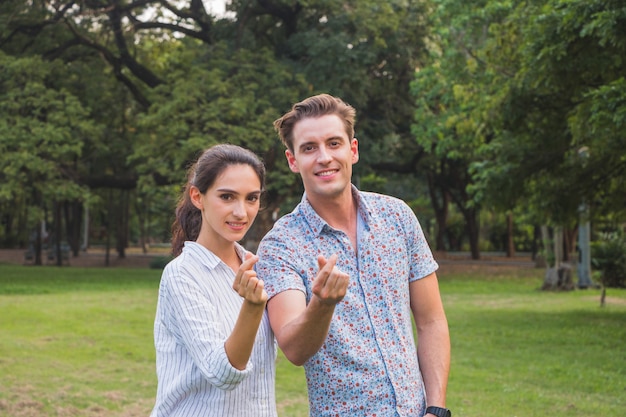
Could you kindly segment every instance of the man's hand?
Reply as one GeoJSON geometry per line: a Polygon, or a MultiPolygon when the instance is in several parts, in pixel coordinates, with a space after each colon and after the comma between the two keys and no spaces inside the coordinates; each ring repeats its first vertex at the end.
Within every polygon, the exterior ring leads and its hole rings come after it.
{"type": "Polygon", "coordinates": [[[349,282],[349,276],[341,271],[336,267],[337,255],[333,254],[328,260],[322,255],[318,256],[319,271],[312,286],[313,295],[318,298],[320,303],[330,305],[335,305],[341,301],[346,294],[349,282]]]}
{"type": "Polygon", "coordinates": [[[257,305],[266,303],[268,299],[268,295],[264,289],[264,282],[258,278],[256,272],[253,268],[254,264],[258,261],[259,257],[248,252],[244,261],[237,272],[233,285],[234,290],[249,303],[257,305]]]}

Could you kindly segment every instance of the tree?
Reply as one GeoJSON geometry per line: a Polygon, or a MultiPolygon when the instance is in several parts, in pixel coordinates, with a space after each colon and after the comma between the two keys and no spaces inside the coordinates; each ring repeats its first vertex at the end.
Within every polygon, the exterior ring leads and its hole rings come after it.
{"type": "MultiPolygon", "coordinates": [[[[97,128],[88,118],[88,112],[83,108],[78,99],[62,89],[58,90],[49,86],[56,73],[55,65],[49,64],[36,57],[15,59],[0,52],[0,153],[4,156],[0,161],[0,201],[7,209],[13,203],[13,208],[8,211],[9,221],[23,212],[27,213],[24,225],[28,231],[33,231],[36,235],[33,242],[35,246],[37,264],[41,264],[42,237],[40,223],[46,219],[44,215],[51,206],[56,213],[63,202],[77,200],[86,201],[89,197],[89,190],[76,182],[75,162],[82,154],[84,137],[96,134],[97,128]]],[[[62,230],[60,223],[56,223],[54,231],[56,249],[60,250],[62,230]]],[[[62,260],[57,252],[57,262],[62,260]]]]}
{"type": "Polygon", "coordinates": [[[282,147],[271,124],[289,103],[305,91],[306,85],[299,76],[294,76],[287,65],[276,62],[271,52],[266,49],[252,50],[246,49],[232,50],[224,43],[217,44],[208,51],[201,45],[194,45],[194,41],[184,40],[176,51],[172,51],[166,64],[168,69],[165,84],[154,91],[151,109],[141,117],[139,128],[142,133],[138,138],[131,159],[137,165],[140,176],[140,192],[147,192],[156,185],[152,179],[156,176],[174,185],[172,191],[177,196],[179,185],[184,185],[185,172],[201,151],[212,144],[227,142],[240,145],[252,150],[263,158],[268,173],[267,192],[264,198],[265,207],[247,238],[253,246],[273,225],[272,215],[296,184],[296,178],[289,171],[283,156],[282,147]],[[196,65],[191,65],[187,60],[193,60],[196,65]]]}
{"type": "Polygon", "coordinates": [[[499,66],[506,62],[514,62],[518,70],[496,79],[502,92],[487,109],[492,118],[495,136],[483,149],[488,159],[475,166],[476,179],[490,197],[503,196],[507,200],[523,201],[541,216],[561,225],[576,222],[581,201],[589,202],[593,215],[610,212],[624,213],[626,158],[626,144],[623,133],[626,98],[626,63],[622,58],[626,52],[626,10],[620,1],[553,0],[546,2],[519,2],[503,23],[492,27],[492,40],[488,50],[492,66],[499,66]]]}
{"type": "MultiPolygon", "coordinates": [[[[288,182],[281,181],[281,163],[286,167],[282,157],[277,158],[276,137],[271,128],[273,119],[298,97],[303,96],[304,83],[285,66],[274,65],[272,56],[264,49],[245,51],[229,38],[235,23],[226,19],[219,24],[206,11],[201,1],[186,2],[142,1],[112,1],[107,4],[39,1],[30,8],[20,8],[18,3],[12,4],[16,9],[1,32],[0,47],[18,56],[42,56],[44,60],[62,66],[67,72],[59,78],[58,86],[77,93],[84,105],[92,109],[91,118],[103,124],[100,136],[84,139],[82,156],[76,167],[75,183],[88,186],[99,198],[98,213],[92,213],[92,218],[101,218],[106,225],[106,238],[116,232],[116,246],[119,256],[123,256],[129,233],[130,209],[138,205],[128,203],[129,193],[140,184],[139,197],[149,201],[155,194],[148,187],[169,187],[180,182],[189,161],[202,149],[217,141],[229,141],[249,147],[264,157],[271,176],[270,205],[278,205],[294,178],[290,173],[288,182]],[[113,77],[119,84],[111,84],[113,77]]],[[[269,227],[270,212],[261,215],[263,229],[269,227]]]]}
{"type": "Polygon", "coordinates": [[[252,33],[251,38],[272,46],[276,55],[301,73],[310,86],[309,94],[327,92],[341,97],[357,109],[356,135],[359,140],[360,160],[354,171],[355,180],[360,187],[372,190],[391,192],[397,196],[409,200],[415,199],[426,187],[425,171],[420,163],[423,153],[411,134],[413,102],[409,87],[416,67],[421,66],[425,55],[424,43],[426,30],[425,11],[428,3],[421,1],[359,1],[339,2],[317,1],[302,3],[291,3],[275,1],[253,2],[233,2],[233,7],[240,21],[247,22],[245,33],[252,33]],[[411,176],[411,181],[395,180],[411,176]]]}
{"type": "Polygon", "coordinates": [[[429,17],[433,31],[429,37],[429,61],[417,71],[411,89],[416,105],[414,116],[413,134],[417,143],[424,149],[433,203],[436,209],[440,234],[446,229],[448,203],[453,202],[464,218],[472,259],[480,258],[479,239],[479,220],[480,200],[475,197],[472,187],[475,181],[469,169],[472,163],[481,160],[480,148],[492,135],[489,123],[483,116],[484,105],[495,91],[491,83],[494,76],[486,67],[484,52],[485,46],[488,41],[487,30],[491,24],[502,19],[503,12],[501,8],[486,1],[469,3],[451,0],[435,2],[436,7],[429,17]]]}

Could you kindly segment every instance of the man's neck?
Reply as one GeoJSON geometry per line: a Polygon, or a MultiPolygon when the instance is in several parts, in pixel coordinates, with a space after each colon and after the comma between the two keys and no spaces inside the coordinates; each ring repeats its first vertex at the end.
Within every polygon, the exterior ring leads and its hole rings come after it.
{"type": "Polygon", "coordinates": [[[342,231],[347,234],[354,245],[356,244],[357,214],[357,203],[350,187],[347,192],[333,199],[328,199],[312,200],[307,197],[308,200],[315,212],[333,228],[342,231]]]}

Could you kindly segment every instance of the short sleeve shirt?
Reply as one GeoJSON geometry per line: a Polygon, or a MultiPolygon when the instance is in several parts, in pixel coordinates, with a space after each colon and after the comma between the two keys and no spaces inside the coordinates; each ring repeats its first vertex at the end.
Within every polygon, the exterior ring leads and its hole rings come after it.
{"type": "Polygon", "coordinates": [[[353,247],[348,236],[343,232],[332,228],[314,211],[304,195],[300,204],[290,213],[278,220],[259,245],[257,269],[270,298],[286,290],[299,290],[305,293],[308,304],[312,296],[311,287],[318,271],[317,256],[321,254],[328,258],[334,253],[338,254],[337,267],[351,276],[347,295],[336,307],[327,338],[321,349],[304,364],[307,380],[311,416],[422,416],[425,409],[425,393],[418,362],[411,317],[409,283],[433,273],[438,267],[415,215],[404,202],[393,197],[359,191],[353,186],[353,196],[357,200],[360,225],[358,236],[358,249],[353,247]]]}

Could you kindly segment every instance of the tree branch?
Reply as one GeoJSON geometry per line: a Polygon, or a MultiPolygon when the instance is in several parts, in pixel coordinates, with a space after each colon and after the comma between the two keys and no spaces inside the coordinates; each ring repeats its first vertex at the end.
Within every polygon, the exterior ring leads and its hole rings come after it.
{"type": "Polygon", "coordinates": [[[163,83],[152,71],[138,62],[130,55],[124,35],[121,22],[122,16],[121,10],[115,7],[108,13],[113,31],[115,43],[120,54],[120,61],[136,76],[150,87],[153,88],[163,83]]]}
{"type": "Polygon", "coordinates": [[[101,55],[113,68],[115,77],[127,87],[133,96],[143,108],[148,108],[150,106],[150,102],[134,83],[122,73],[123,62],[112,54],[107,48],[84,36],[76,30],[70,22],[66,21],[67,26],[81,44],[98,51],[101,55]]]}

